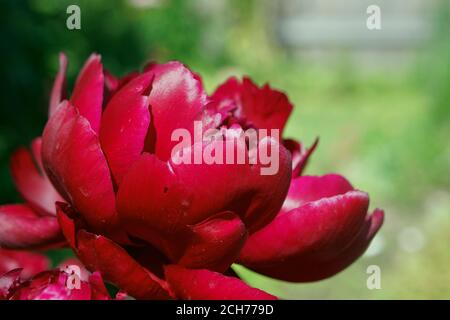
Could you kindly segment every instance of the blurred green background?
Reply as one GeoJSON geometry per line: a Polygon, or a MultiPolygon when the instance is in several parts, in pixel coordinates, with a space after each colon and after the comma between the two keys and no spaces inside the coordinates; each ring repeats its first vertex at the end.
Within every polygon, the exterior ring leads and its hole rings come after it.
{"type": "MultiPolygon", "coordinates": [[[[380,1],[382,30],[370,31],[365,26],[367,2],[350,1],[338,8],[335,1],[267,0],[187,0],[70,1],[58,0],[0,0],[0,72],[2,79],[0,90],[0,204],[20,201],[10,178],[8,164],[10,153],[20,145],[28,145],[33,137],[40,135],[46,120],[48,96],[57,67],[58,52],[64,51],[69,57],[69,89],[84,61],[93,50],[101,54],[105,67],[118,76],[139,68],[147,61],[180,60],[202,75],[209,94],[230,75],[248,75],[261,84],[266,82],[286,92],[296,108],[288,124],[287,135],[309,144],[319,135],[320,144],[307,170],[308,174],[342,173],[358,188],[371,193],[371,208],[380,207],[386,210],[385,224],[366,254],[348,269],[328,280],[309,284],[292,284],[265,278],[238,267],[236,269],[248,282],[283,298],[296,299],[332,298],[337,299],[406,299],[450,298],[450,48],[450,9],[447,1],[380,1]],[[366,268],[374,264],[380,266],[382,274],[381,290],[368,290],[366,268]],[[68,30],[66,9],[72,3],[81,7],[81,30],[68,30]]],[[[50,253],[56,264],[66,253],[50,253]]]]}

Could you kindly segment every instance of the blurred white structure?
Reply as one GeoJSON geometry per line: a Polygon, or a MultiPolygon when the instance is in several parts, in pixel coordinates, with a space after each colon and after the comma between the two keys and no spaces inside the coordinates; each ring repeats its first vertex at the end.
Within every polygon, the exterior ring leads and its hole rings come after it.
{"type": "Polygon", "coordinates": [[[433,27],[432,20],[438,4],[438,0],[298,0],[277,0],[272,3],[272,11],[275,22],[275,35],[280,45],[293,54],[313,54],[317,55],[343,53],[354,53],[363,57],[377,56],[381,58],[390,56],[404,57],[404,55],[415,51],[426,43],[431,36],[433,27]],[[381,10],[381,30],[368,30],[366,23],[369,14],[365,12],[370,5],[377,5],[381,10]],[[380,57],[379,52],[385,53],[380,57]]]}

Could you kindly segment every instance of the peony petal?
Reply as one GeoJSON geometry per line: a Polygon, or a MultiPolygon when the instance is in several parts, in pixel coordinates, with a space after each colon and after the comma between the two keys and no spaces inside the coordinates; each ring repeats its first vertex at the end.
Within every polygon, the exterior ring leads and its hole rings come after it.
{"type": "Polygon", "coordinates": [[[152,244],[162,251],[168,253],[173,242],[172,236],[168,240],[166,235],[173,235],[185,229],[186,224],[178,223],[182,214],[179,208],[181,204],[179,201],[180,195],[186,194],[187,189],[179,183],[170,168],[168,163],[159,160],[156,156],[149,154],[144,154],[135,163],[123,180],[117,195],[117,206],[123,226],[129,234],[135,237],[143,239],[152,244]]]}
{"type": "Polygon", "coordinates": [[[273,89],[267,84],[261,87],[256,86],[249,78],[245,77],[241,84],[236,78],[232,77],[223,84],[219,86],[212,96],[212,100],[216,100],[220,101],[231,100],[236,103],[238,110],[235,114],[236,117],[245,119],[249,124],[257,128],[274,129],[279,129],[281,137],[288,118],[293,108],[287,97],[284,93],[273,89]]]}
{"type": "Polygon", "coordinates": [[[119,79],[118,79],[111,73],[106,69],[103,70],[104,76],[104,80],[105,86],[107,90],[108,94],[114,93],[117,89],[119,85],[119,79]]]}
{"type": "Polygon", "coordinates": [[[117,90],[121,89],[121,88],[140,75],[140,73],[136,71],[132,71],[127,74],[119,79],[118,83],[117,90]]]}
{"type": "Polygon", "coordinates": [[[34,211],[29,207],[25,205],[6,205],[0,207],[0,246],[6,248],[45,248],[59,246],[65,243],[56,217],[46,216],[41,216],[34,211]]]}
{"type": "Polygon", "coordinates": [[[89,282],[91,290],[91,299],[94,300],[110,300],[111,298],[103,281],[101,274],[98,272],[94,272],[89,278],[89,282]]]}
{"type": "Polygon", "coordinates": [[[252,288],[239,279],[232,277],[228,277],[218,273],[204,269],[187,269],[183,267],[175,265],[166,266],[166,277],[171,287],[178,298],[188,300],[276,300],[277,298],[258,289],[252,288]]]}
{"type": "Polygon", "coordinates": [[[291,153],[292,163],[292,164],[293,170],[299,162],[300,161],[300,157],[303,147],[301,143],[294,139],[283,139],[283,144],[286,149],[291,153]]]}
{"type": "Polygon", "coordinates": [[[318,200],[324,198],[342,194],[347,192],[353,190],[352,185],[342,176],[335,174],[329,174],[322,176],[304,176],[292,179],[288,194],[283,205],[281,212],[286,212],[292,209],[296,208],[305,203],[318,200]]]}
{"type": "Polygon", "coordinates": [[[103,106],[104,110],[106,105],[114,94],[120,89],[124,86],[130,81],[136,77],[139,76],[139,73],[135,71],[129,73],[121,78],[117,78],[108,71],[109,70],[104,69],[104,74],[105,86],[103,106]]]}
{"type": "Polygon", "coordinates": [[[317,137],[312,146],[309,147],[306,151],[301,153],[300,158],[298,163],[294,168],[293,176],[297,177],[301,175],[306,167],[310,157],[315,150],[319,142],[319,137],[318,139],[317,137]]]}
{"type": "Polygon", "coordinates": [[[211,97],[213,101],[218,101],[231,100],[235,102],[240,102],[240,98],[242,89],[242,85],[241,83],[236,77],[232,76],[232,77],[228,78],[224,83],[218,86],[218,87],[212,95],[211,97]]]}
{"type": "Polygon", "coordinates": [[[88,120],[93,131],[97,133],[99,132],[102,110],[104,83],[103,67],[101,63],[101,57],[96,54],[92,54],[87,61],[80,72],[74,87],[70,101],[78,110],[81,116],[88,120]]]}
{"type": "Polygon", "coordinates": [[[150,122],[149,100],[147,96],[153,77],[149,72],[134,79],[116,93],[109,102],[102,118],[102,127],[100,133],[100,141],[116,183],[119,185],[124,175],[129,169],[134,161],[138,159],[143,150],[146,137],[150,122]]]}
{"type": "Polygon", "coordinates": [[[54,83],[51,91],[49,107],[49,118],[54,114],[58,106],[63,99],[65,99],[65,85],[67,66],[67,59],[64,53],[59,53],[59,69],[54,81],[54,83]]]}
{"type": "MultiPolygon", "coordinates": [[[[260,163],[253,164],[238,164],[235,158],[234,164],[203,164],[199,165],[185,164],[175,164],[173,158],[170,162],[172,170],[182,184],[190,189],[191,196],[181,199],[188,202],[191,214],[190,219],[194,218],[196,223],[208,217],[213,213],[224,211],[231,211],[238,214],[251,232],[260,228],[272,220],[277,213],[286,194],[291,176],[291,159],[288,151],[273,139],[265,138],[259,141],[258,148],[272,147],[279,150],[278,169],[274,175],[263,175],[261,170],[264,166],[260,163]]],[[[201,145],[197,144],[185,152],[194,152],[201,145]]],[[[241,151],[239,145],[234,147],[234,155],[241,151]]],[[[227,147],[225,142],[224,154],[228,153],[231,149],[227,147]]],[[[217,141],[210,144],[216,145],[217,141]]]]}
{"type": "Polygon", "coordinates": [[[38,171],[44,176],[46,177],[45,170],[43,166],[42,159],[42,138],[40,137],[36,137],[38,138],[33,139],[31,145],[31,152],[34,160],[37,166],[38,171]]]}
{"type": "Polygon", "coordinates": [[[50,265],[50,260],[44,255],[28,251],[10,250],[0,249],[0,275],[10,271],[11,270],[20,268],[21,272],[21,279],[27,279],[42,271],[46,270],[50,265]]]}
{"type": "Polygon", "coordinates": [[[69,204],[63,203],[57,203],[57,218],[63,234],[69,244],[71,248],[76,248],[76,228],[75,223],[73,219],[74,213],[72,209],[69,204]]]}
{"type": "Polygon", "coordinates": [[[351,191],[344,194],[322,199],[304,204],[298,208],[278,215],[269,225],[249,237],[239,258],[240,263],[260,273],[282,280],[299,282],[319,280],[330,276],[340,271],[361,255],[380,226],[381,222],[379,212],[372,218],[366,218],[369,200],[367,194],[359,191],[351,191]],[[263,244],[265,250],[260,250],[263,244]]]}
{"type": "Polygon", "coordinates": [[[14,153],[11,159],[10,164],[13,180],[18,190],[31,207],[41,214],[51,216],[55,216],[55,202],[61,201],[61,197],[48,179],[42,167],[41,156],[41,138],[36,138],[32,144],[33,155],[26,148],[21,148],[14,153]]]}
{"type": "Polygon", "coordinates": [[[315,150],[318,144],[319,140],[318,137],[310,148],[303,150],[303,146],[295,140],[291,139],[284,139],[283,144],[291,153],[292,157],[292,161],[293,171],[292,176],[295,178],[301,176],[307,164],[310,157],[315,150]]]}
{"type": "Polygon", "coordinates": [[[191,232],[187,235],[183,250],[182,256],[178,259],[178,264],[182,265],[189,268],[205,268],[220,272],[225,272],[237,258],[242,247],[246,239],[247,234],[245,226],[239,216],[231,212],[227,212],[218,214],[213,217],[191,227],[191,232]]]}
{"type": "Polygon", "coordinates": [[[149,132],[146,143],[146,150],[157,155],[161,160],[169,160],[173,147],[178,143],[171,140],[172,133],[176,129],[186,128],[192,133],[195,120],[200,120],[203,112],[203,108],[207,101],[207,96],[203,88],[200,78],[179,62],[171,62],[164,64],[153,64],[146,69],[154,76],[153,87],[149,96],[150,100],[152,121],[152,128],[149,132]]]}
{"type": "MultiPolygon", "coordinates": [[[[284,148],[280,148],[280,162],[278,174],[272,175],[261,175],[259,164],[252,165],[246,164],[198,164],[176,164],[172,161],[167,163],[160,160],[154,155],[144,154],[133,166],[125,177],[119,189],[117,198],[118,209],[122,223],[129,233],[152,244],[171,257],[171,248],[174,236],[180,232],[184,232],[187,225],[195,225],[219,212],[230,211],[235,212],[242,220],[251,232],[265,225],[277,214],[286,195],[291,173],[290,155],[284,148]]],[[[192,148],[184,152],[193,152],[192,148]]],[[[200,146],[196,145],[194,149],[200,146]]]]}
{"type": "Polygon", "coordinates": [[[58,204],[58,218],[66,223],[61,225],[64,234],[69,236],[68,240],[71,244],[73,249],[82,263],[91,271],[99,271],[105,279],[115,284],[121,289],[138,299],[168,299],[170,296],[166,289],[166,283],[160,279],[147,269],[143,267],[125,251],[122,247],[105,237],[92,234],[84,230],[79,230],[76,222],[72,220],[73,211],[68,205],[58,204]],[[69,238],[76,235],[76,239],[69,238]]]}
{"type": "Polygon", "coordinates": [[[68,202],[73,204],[93,230],[97,232],[115,233],[115,229],[118,225],[117,217],[115,209],[115,195],[108,166],[96,135],[91,129],[89,123],[85,118],[78,114],[76,110],[70,103],[65,102],[48,122],[44,130],[42,152],[44,165],[47,173],[53,184],[68,202]]]}
{"type": "Polygon", "coordinates": [[[373,213],[366,218],[366,223],[359,233],[351,243],[347,245],[347,248],[340,252],[339,256],[325,264],[321,264],[319,268],[312,268],[304,272],[310,275],[303,281],[315,281],[318,279],[322,279],[327,278],[345,269],[361,256],[366,250],[370,244],[370,243],[383,224],[384,216],[384,212],[377,208],[373,213]]]}
{"type": "Polygon", "coordinates": [[[78,240],[77,254],[81,261],[91,270],[98,270],[107,279],[132,296],[138,299],[168,299],[170,296],[166,289],[166,285],[164,281],[158,278],[149,271],[141,266],[122,248],[110,240],[102,236],[97,236],[82,230],[78,232],[77,240],[78,240]]]}

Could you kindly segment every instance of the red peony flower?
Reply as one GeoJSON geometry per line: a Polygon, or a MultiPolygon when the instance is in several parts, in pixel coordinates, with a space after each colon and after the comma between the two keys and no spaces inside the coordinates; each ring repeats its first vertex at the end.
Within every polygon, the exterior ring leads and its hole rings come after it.
{"type": "MultiPolygon", "coordinates": [[[[369,200],[367,194],[356,190],[341,176],[308,177],[300,176],[317,144],[307,149],[294,140],[259,137],[254,146],[250,142],[230,147],[223,144],[245,130],[260,129],[277,130],[282,133],[293,107],[285,94],[267,86],[259,87],[246,78],[241,82],[234,78],[229,79],[209,97],[205,92],[200,77],[180,63],[151,64],[141,73],[134,72],[119,80],[103,69],[99,55],[92,55],[80,72],[70,99],[63,101],[66,60],[63,54],[50,101],[50,118],[43,133],[41,155],[37,147],[30,165],[18,166],[16,182],[28,205],[19,205],[20,210],[28,210],[26,214],[15,209],[0,209],[0,221],[12,221],[9,234],[0,230],[0,244],[7,244],[11,247],[44,246],[60,244],[59,227],[50,228],[48,220],[55,221],[52,205],[57,201],[57,218],[65,238],[84,265],[92,272],[100,272],[104,278],[137,299],[271,299],[275,297],[249,286],[228,272],[231,264],[237,262],[266,275],[290,281],[312,281],[328,277],[342,270],[362,254],[381,225],[383,217],[382,210],[367,216],[369,200]],[[209,149],[217,153],[243,154],[246,162],[179,162],[180,158],[196,159],[196,151],[209,149]],[[196,122],[211,132],[210,139],[189,143],[175,153],[178,142],[173,139],[173,131],[180,130],[196,137],[196,122]],[[255,149],[264,149],[276,154],[278,163],[274,174],[261,174],[265,164],[260,156],[253,158],[255,149]],[[44,224],[29,236],[25,231],[28,219],[44,224]]],[[[23,158],[32,159],[30,154],[23,150],[23,158]]]]}

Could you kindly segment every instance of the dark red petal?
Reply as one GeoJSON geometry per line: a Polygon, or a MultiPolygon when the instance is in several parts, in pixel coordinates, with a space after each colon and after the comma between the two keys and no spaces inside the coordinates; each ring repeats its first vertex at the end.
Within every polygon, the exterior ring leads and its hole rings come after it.
{"type": "Polygon", "coordinates": [[[179,202],[180,194],[184,194],[188,191],[177,180],[170,168],[168,163],[159,160],[155,155],[145,154],[138,160],[137,160],[124,179],[118,191],[117,200],[118,211],[124,227],[130,235],[146,240],[162,250],[167,252],[173,243],[173,239],[167,240],[167,245],[162,243],[161,234],[171,234],[179,232],[187,225],[179,223],[181,213],[179,209],[181,202],[179,202]]]}
{"type": "Polygon", "coordinates": [[[42,271],[46,270],[50,265],[50,260],[44,255],[28,251],[10,250],[0,249],[0,275],[10,271],[11,270],[21,268],[21,279],[27,279],[42,271]]]}
{"type": "Polygon", "coordinates": [[[91,299],[94,300],[110,300],[111,298],[103,281],[101,274],[98,272],[94,272],[89,278],[89,283],[91,290],[91,299]]]}
{"type": "Polygon", "coordinates": [[[242,89],[242,85],[241,82],[235,77],[233,76],[229,78],[222,84],[221,85],[220,84],[211,97],[213,101],[214,100],[219,101],[228,100],[232,100],[236,102],[240,102],[240,98],[242,89]]]}
{"type": "Polygon", "coordinates": [[[42,150],[43,160],[46,171],[53,184],[64,198],[77,209],[89,225],[97,232],[112,233],[118,224],[115,208],[115,195],[108,166],[96,135],[92,130],[89,123],[85,118],[78,114],[76,110],[70,103],[65,102],[48,122],[44,130],[42,150]]]}
{"type": "Polygon", "coordinates": [[[143,151],[146,137],[150,122],[150,113],[148,105],[149,101],[148,96],[148,90],[151,85],[153,74],[146,73],[134,79],[116,93],[111,99],[107,106],[102,119],[102,127],[100,133],[100,141],[116,183],[120,184],[123,176],[129,169],[135,160],[137,160],[143,151]]]}
{"type": "Polygon", "coordinates": [[[174,130],[184,128],[193,133],[194,121],[201,118],[203,108],[207,101],[207,97],[199,77],[179,62],[170,62],[162,65],[154,64],[147,69],[154,77],[152,90],[149,97],[149,101],[151,106],[152,126],[146,141],[146,150],[157,155],[160,159],[165,160],[170,158],[172,149],[178,143],[170,139],[174,130]]]}
{"type": "Polygon", "coordinates": [[[46,176],[45,170],[43,166],[42,159],[42,137],[38,137],[34,139],[33,140],[31,144],[31,152],[34,160],[37,166],[38,172],[45,176],[46,176]]]}
{"type": "Polygon", "coordinates": [[[49,118],[53,115],[61,101],[65,98],[65,82],[67,66],[67,59],[64,53],[59,53],[59,70],[55,78],[53,86],[51,92],[49,106],[49,118]]]}
{"type": "Polygon", "coordinates": [[[126,250],[107,238],[89,233],[83,230],[77,231],[76,224],[70,217],[73,213],[68,205],[58,204],[58,216],[61,221],[66,221],[61,226],[65,235],[68,236],[73,249],[82,263],[91,271],[99,271],[105,279],[115,284],[121,289],[125,291],[133,297],[141,299],[164,299],[169,298],[170,294],[167,290],[167,284],[156,276],[150,271],[142,266],[128,254],[126,250]],[[76,239],[73,238],[76,232],[76,239]]]}
{"type": "Polygon", "coordinates": [[[288,194],[282,208],[281,212],[285,212],[298,207],[305,203],[318,200],[324,198],[333,196],[343,194],[349,191],[354,190],[351,184],[342,176],[335,174],[329,174],[321,176],[304,176],[292,179],[288,194]]]}
{"type": "Polygon", "coordinates": [[[333,266],[347,266],[363,252],[358,249],[358,255],[352,254],[352,259],[347,259],[347,250],[353,251],[354,246],[365,249],[373,236],[374,230],[378,230],[379,224],[369,233],[366,217],[369,200],[367,194],[359,191],[351,191],[341,195],[322,199],[304,204],[298,208],[278,215],[271,223],[261,230],[250,236],[241,253],[240,262],[246,266],[260,273],[283,280],[300,282],[318,280],[332,275],[343,269],[330,267],[333,266]],[[340,262],[343,258],[347,263],[340,262]],[[263,245],[265,250],[260,250],[263,245]]]}
{"type": "Polygon", "coordinates": [[[51,216],[55,216],[55,202],[62,199],[47,177],[41,166],[41,139],[38,138],[33,141],[32,147],[33,155],[26,148],[21,148],[15,152],[11,158],[10,164],[13,180],[18,190],[31,207],[41,214],[51,216]]]}
{"type": "MultiPolygon", "coordinates": [[[[213,213],[224,211],[231,211],[238,214],[251,232],[260,228],[272,220],[277,213],[286,195],[291,176],[291,160],[289,152],[281,145],[272,139],[261,139],[257,147],[261,148],[265,146],[276,145],[279,151],[279,164],[277,172],[272,175],[262,175],[263,164],[259,163],[252,165],[248,164],[238,164],[235,158],[234,164],[203,164],[199,165],[185,164],[175,164],[173,158],[170,162],[172,170],[182,184],[189,188],[190,195],[181,200],[190,204],[188,219],[196,219],[192,222],[196,223],[208,217],[213,213]]],[[[200,147],[199,143],[184,152],[195,152],[195,149],[200,147]]],[[[231,150],[224,144],[224,155],[231,150]]],[[[239,150],[240,146],[235,146],[235,156],[239,150]]],[[[210,144],[215,145],[216,141],[210,144]]]]}
{"type": "Polygon", "coordinates": [[[239,216],[231,212],[226,212],[217,215],[200,223],[190,227],[191,231],[187,236],[186,242],[183,246],[183,252],[178,261],[179,264],[189,268],[205,268],[220,272],[225,272],[237,258],[241,249],[244,244],[247,234],[245,226],[239,216]]]}
{"type": "Polygon", "coordinates": [[[294,139],[283,139],[283,144],[286,149],[291,153],[292,163],[293,169],[295,168],[298,163],[300,159],[300,157],[303,147],[301,143],[294,139]]]}
{"type": "Polygon", "coordinates": [[[132,71],[130,72],[119,79],[119,81],[118,85],[117,90],[121,88],[131,81],[135,78],[139,76],[140,74],[140,73],[136,71],[132,71]]]}
{"type": "Polygon", "coordinates": [[[79,74],[71,97],[71,102],[78,110],[81,116],[88,120],[92,129],[95,133],[99,132],[102,109],[104,82],[103,68],[101,62],[101,57],[96,54],[92,54],[86,62],[79,74]]]}
{"type": "Polygon", "coordinates": [[[6,205],[0,207],[0,246],[6,248],[42,248],[56,246],[60,245],[64,243],[59,225],[56,217],[46,216],[41,216],[26,205],[6,205]]]}
{"type": "Polygon", "coordinates": [[[301,144],[296,141],[292,139],[287,139],[283,141],[284,146],[291,152],[292,158],[292,162],[293,172],[292,174],[293,178],[300,177],[303,172],[306,166],[311,155],[314,151],[318,145],[319,139],[317,138],[311,147],[305,150],[301,144]]]}
{"type": "Polygon", "coordinates": [[[221,101],[228,100],[234,101],[240,110],[238,117],[245,118],[248,123],[257,128],[276,129],[280,130],[281,136],[285,126],[293,107],[284,93],[273,89],[267,84],[261,87],[256,86],[249,78],[244,77],[242,84],[234,77],[229,79],[217,89],[215,93],[212,95],[212,99],[221,101]]]}
{"type": "Polygon", "coordinates": [[[188,300],[276,300],[277,298],[258,289],[252,288],[239,279],[232,277],[228,277],[218,273],[204,269],[187,269],[183,267],[175,265],[166,266],[166,278],[178,298],[188,300]]]}
{"type": "Polygon", "coordinates": [[[108,92],[108,93],[112,93],[116,91],[119,85],[119,79],[118,79],[112,74],[108,71],[109,70],[104,69],[104,78],[105,86],[108,92]]]}
{"type": "Polygon", "coordinates": [[[104,71],[105,83],[105,89],[103,105],[104,106],[103,110],[105,110],[107,104],[111,98],[112,97],[113,97],[115,93],[132,80],[136,77],[140,75],[141,74],[135,71],[129,73],[121,78],[117,78],[105,69],[104,71]]]}
{"type": "Polygon", "coordinates": [[[77,254],[80,259],[86,266],[89,270],[98,270],[107,279],[132,296],[138,299],[168,299],[170,296],[166,289],[166,285],[164,281],[158,278],[149,271],[141,266],[122,248],[110,240],[102,236],[98,236],[82,230],[78,232],[77,241],[78,241],[77,254]]]}
{"type": "MultiPolygon", "coordinates": [[[[246,164],[197,164],[174,164],[173,160],[168,163],[160,160],[154,155],[144,154],[133,166],[125,177],[118,191],[118,209],[122,222],[128,233],[151,243],[169,256],[173,236],[179,232],[183,232],[187,225],[194,225],[220,212],[229,211],[235,212],[242,220],[250,231],[260,228],[269,222],[277,214],[286,195],[291,173],[290,154],[281,146],[279,170],[275,175],[261,175],[259,164],[252,165],[246,164]]],[[[185,151],[189,153],[200,145],[185,151]]]]}
{"type": "Polygon", "coordinates": [[[316,269],[314,268],[309,269],[309,276],[305,278],[305,281],[315,281],[329,277],[345,269],[361,256],[366,250],[374,237],[383,224],[384,216],[384,212],[377,208],[371,215],[367,216],[365,224],[353,241],[348,245],[346,249],[341,252],[337,258],[326,264],[321,264],[321,267],[316,269]]]}
{"type": "Polygon", "coordinates": [[[76,228],[75,223],[72,216],[69,216],[69,214],[73,215],[71,208],[68,204],[62,203],[57,203],[57,218],[63,234],[69,244],[71,248],[76,249],[76,228]]]}

